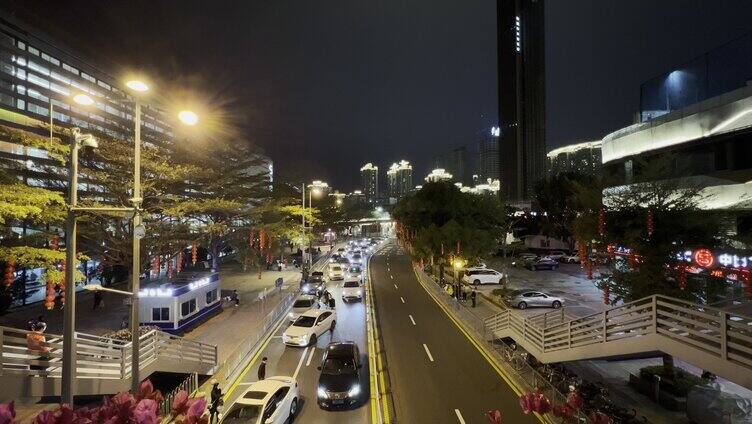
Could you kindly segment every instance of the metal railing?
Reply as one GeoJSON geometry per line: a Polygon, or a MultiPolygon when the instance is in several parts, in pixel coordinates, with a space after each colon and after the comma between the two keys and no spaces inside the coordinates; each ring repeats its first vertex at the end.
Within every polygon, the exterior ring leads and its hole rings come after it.
{"type": "Polygon", "coordinates": [[[173,402],[178,392],[184,390],[190,395],[196,391],[199,387],[199,383],[198,374],[194,372],[188,376],[174,389],[170,392],[164,395],[163,399],[159,405],[159,409],[163,418],[170,414],[173,402]]]}
{"type": "MultiPolygon", "coordinates": [[[[63,336],[54,334],[44,334],[44,341],[39,341],[33,350],[29,348],[29,339],[36,336],[33,332],[7,327],[0,327],[0,375],[37,376],[51,378],[60,378],[62,369],[63,336]]],[[[77,378],[124,379],[130,377],[131,342],[76,332],[76,346],[75,359],[77,378]]],[[[140,336],[140,349],[139,353],[142,367],[146,367],[158,360],[163,360],[188,364],[192,363],[206,367],[214,366],[217,362],[217,351],[215,346],[176,336],[157,330],[151,330],[140,336]]]]}
{"type": "Polygon", "coordinates": [[[527,318],[515,311],[505,310],[485,320],[486,333],[494,338],[511,337],[540,359],[546,361],[547,354],[558,352],[568,352],[567,360],[592,358],[607,352],[602,348],[594,349],[595,345],[606,346],[615,342],[629,342],[629,348],[637,352],[645,344],[644,350],[663,350],[672,355],[692,357],[696,365],[743,385],[752,387],[752,378],[749,373],[752,369],[752,318],[723,310],[661,295],[654,295],[578,318],[556,322],[547,322],[538,316],[527,318]],[[654,343],[642,344],[646,336],[653,337],[654,343]],[[745,370],[744,375],[738,375],[740,370],[745,370]]]}

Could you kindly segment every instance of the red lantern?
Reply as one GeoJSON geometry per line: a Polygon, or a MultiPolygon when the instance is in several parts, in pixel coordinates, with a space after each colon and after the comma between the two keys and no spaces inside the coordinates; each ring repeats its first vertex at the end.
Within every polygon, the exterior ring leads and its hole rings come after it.
{"type": "Polygon", "coordinates": [[[565,421],[571,421],[574,417],[574,411],[568,404],[564,403],[553,406],[553,412],[554,416],[561,418],[565,421]]]}
{"type": "Polygon", "coordinates": [[[599,411],[592,411],[589,415],[589,422],[593,424],[610,424],[611,422],[610,418],[606,415],[603,413],[599,411]]]}
{"type": "Polygon", "coordinates": [[[598,221],[598,232],[601,237],[605,234],[605,228],[606,224],[605,217],[605,211],[602,207],[599,212],[598,221]]]}
{"type": "Polygon", "coordinates": [[[607,305],[611,304],[610,303],[610,287],[609,285],[605,285],[603,291],[604,304],[607,305]]]}
{"type": "Polygon", "coordinates": [[[182,271],[183,261],[183,253],[182,251],[178,253],[177,260],[176,269],[177,267],[177,273],[179,273],[182,271]]]}
{"type": "Polygon", "coordinates": [[[594,279],[593,278],[593,261],[588,258],[587,261],[588,268],[587,277],[590,280],[594,279]]]}
{"type": "Polygon", "coordinates": [[[578,245],[578,252],[580,261],[581,269],[583,268],[586,260],[586,254],[585,245],[582,239],[579,239],[577,243],[578,245]]]}
{"type": "Polygon", "coordinates": [[[681,290],[685,290],[686,288],[686,284],[687,280],[686,275],[686,265],[684,264],[679,264],[678,267],[678,278],[679,286],[681,290]]]}
{"type": "Polygon", "coordinates": [[[66,263],[64,262],[62,263],[61,264],[61,270],[62,276],[61,280],[59,284],[60,288],[60,295],[61,307],[65,305],[65,296],[66,274],[66,263]]]}
{"type": "Polygon", "coordinates": [[[575,390],[571,390],[567,395],[566,404],[571,408],[575,410],[579,410],[584,404],[584,400],[580,394],[575,390]]]}
{"type": "Polygon", "coordinates": [[[646,222],[646,226],[647,234],[650,238],[653,232],[653,213],[652,209],[648,209],[646,222]]]}
{"type": "Polygon", "coordinates": [[[15,263],[14,259],[10,259],[6,262],[5,275],[4,282],[6,286],[11,286],[13,283],[14,279],[15,267],[15,263]]]}
{"type": "Polygon", "coordinates": [[[192,246],[192,265],[196,266],[195,265],[197,262],[197,246],[198,245],[194,244],[192,246]]]}
{"type": "Polygon", "coordinates": [[[52,310],[54,307],[54,301],[55,297],[54,284],[49,278],[46,283],[46,291],[44,305],[46,310],[52,310]]]}
{"type": "Polygon", "coordinates": [[[521,407],[522,411],[525,415],[529,415],[533,411],[534,395],[533,393],[525,393],[519,397],[519,403],[521,407]]]}
{"type": "Polygon", "coordinates": [[[541,392],[537,392],[535,395],[533,404],[534,408],[534,411],[540,414],[545,414],[551,411],[551,404],[549,399],[541,392]]]}
{"type": "Polygon", "coordinates": [[[153,273],[155,274],[155,278],[158,278],[160,274],[160,262],[159,257],[158,255],[154,257],[153,262],[153,273]]]}
{"type": "Polygon", "coordinates": [[[487,411],[486,416],[489,421],[489,423],[494,424],[502,424],[502,415],[501,411],[497,410],[492,410],[494,411],[487,411]]]}
{"type": "Polygon", "coordinates": [[[57,251],[59,247],[59,237],[60,236],[56,235],[54,237],[53,235],[50,245],[50,249],[54,251],[57,251]]]}
{"type": "Polygon", "coordinates": [[[263,250],[265,248],[266,244],[266,232],[262,229],[259,234],[259,250],[263,250]]]}
{"type": "Polygon", "coordinates": [[[173,277],[173,262],[170,258],[167,263],[167,278],[170,279],[173,277]]]}

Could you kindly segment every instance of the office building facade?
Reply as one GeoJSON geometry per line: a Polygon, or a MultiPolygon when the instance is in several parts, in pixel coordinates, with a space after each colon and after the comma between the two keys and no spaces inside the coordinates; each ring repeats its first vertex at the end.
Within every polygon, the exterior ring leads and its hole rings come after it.
{"type": "Polygon", "coordinates": [[[363,188],[362,192],[365,196],[368,202],[373,203],[377,201],[379,197],[379,182],[378,167],[369,162],[360,169],[362,180],[363,188]]]}
{"type": "Polygon", "coordinates": [[[545,158],[546,152],[545,129],[546,118],[545,105],[545,45],[544,0],[497,0],[498,74],[499,99],[500,152],[501,182],[504,194],[511,203],[523,204],[530,200],[535,183],[545,176],[545,158]]]}
{"type": "Polygon", "coordinates": [[[387,172],[388,190],[389,202],[391,203],[395,202],[413,190],[412,173],[412,166],[407,160],[401,160],[400,162],[392,164],[387,172]]]}
{"type": "Polygon", "coordinates": [[[597,140],[564,146],[553,150],[548,153],[546,158],[547,162],[547,175],[550,177],[566,173],[577,173],[595,176],[600,175],[602,158],[601,153],[602,140],[597,140]]]}
{"type": "Polygon", "coordinates": [[[500,172],[499,163],[500,159],[499,146],[499,137],[494,129],[490,133],[479,141],[478,146],[478,166],[476,171],[477,179],[484,182],[487,179],[498,180],[500,177],[500,172]]]}

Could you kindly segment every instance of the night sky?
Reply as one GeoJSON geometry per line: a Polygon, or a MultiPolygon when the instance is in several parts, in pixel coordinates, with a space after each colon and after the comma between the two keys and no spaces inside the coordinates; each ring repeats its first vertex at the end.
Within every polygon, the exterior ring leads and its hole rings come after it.
{"type": "MultiPolygon", "coordinates": [[[[116,73],[125,65],[141,68],[164,80],[182,83],[224,104],[247,139],[264,149],[274,160],[277,173],[292,181],[323,179],[345,192],[359,187],[359,166],[370,160],[384,169],[390,162],[404,158],[414,163],[416,184],[427,173],[432,155],[472,143],[497,120],[495,0],[331,0],[201,1],[190,0],[56,1],[4,0],[3,6],[116,73]]],[[[639,83],[711,48],[752,29],[752,2],[748,0],[547,0],[547,19],[548,149],[576,141],[597,138],[630,123],[639,103],[639,83]]]]}

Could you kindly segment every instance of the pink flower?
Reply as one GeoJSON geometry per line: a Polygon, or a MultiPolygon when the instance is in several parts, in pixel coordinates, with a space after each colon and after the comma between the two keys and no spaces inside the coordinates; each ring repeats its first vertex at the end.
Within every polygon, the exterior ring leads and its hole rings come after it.
{"type": "Polygon", "coordinates": [[[11,402],[7,404],[0,404],[0,424],[11,424],[15,423],[15,418],[16,414],[14,404],[14,402],[11,402]]]}
{"type": "Polygon", "coordinates": [[[32,424],[56,424],[57,421],[55,417],[55,413],[52,411],[46,410],[41,412],[36,416],[32,422],[32,424]]]}
{"type": "Polygon", "coordinates": [[[201,397],[202,398],[191,399],[193,400],[189,402],[190,404],[187,414],[187,417],[192,417],[197,418],[201,417],[204,413],[206,408],[206,402],[205,398],[201,397]]]}
{"type": "Polygon", "coordinates": [[[188,393],[184,390],[180,390],[176,395],[171,406],[171,416],[175,417],[186,414],[188,409],[188,393]]]}
{"type": "Polygon", "coordinates": [[[152,399],[142,399],[137,405],[135,409],[133,414],[135,419],[138,424],[158,424],[158,418],[157,413],[158,405],[156,401],[152,399]]]}

